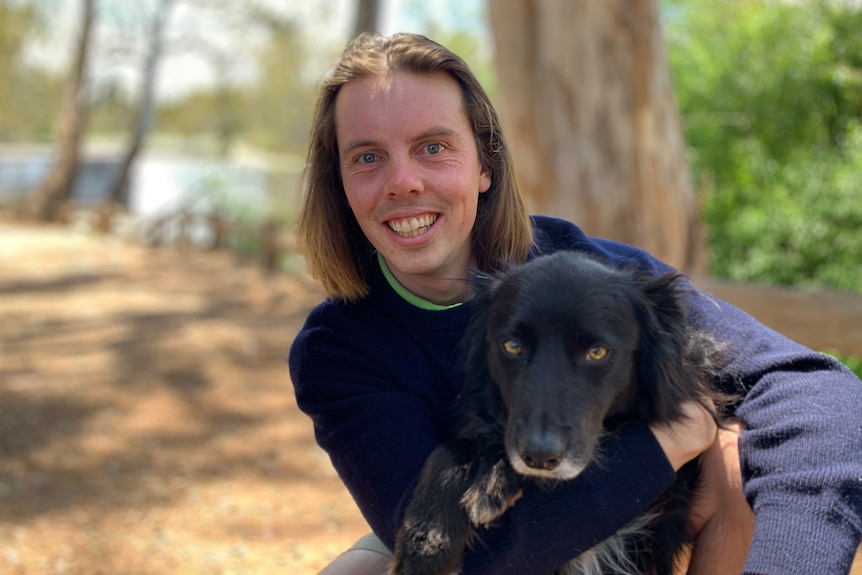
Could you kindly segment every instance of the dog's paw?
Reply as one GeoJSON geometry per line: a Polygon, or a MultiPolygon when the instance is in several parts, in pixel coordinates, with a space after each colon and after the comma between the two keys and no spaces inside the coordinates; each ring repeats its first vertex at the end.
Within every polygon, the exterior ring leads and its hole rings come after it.
{"type": "Polygon", "coordinates": [[[390,570],[390,575],[448,575],[456,572],[452,563],[456,563],[456,545],[443,529],[421,523],[405,523],[399,535],[396,545],[394,561],[390,570]]]}
{"type": "Polygon", "coordinates": [[[478,526],[487,526],[497,519],[521,497],[522,493],[519,483],[505,461],[501,460],[495,463],[488,473],[479,476],[476,480],[467,490],[461,500],[463,506],[472,524],[478,526]]]}

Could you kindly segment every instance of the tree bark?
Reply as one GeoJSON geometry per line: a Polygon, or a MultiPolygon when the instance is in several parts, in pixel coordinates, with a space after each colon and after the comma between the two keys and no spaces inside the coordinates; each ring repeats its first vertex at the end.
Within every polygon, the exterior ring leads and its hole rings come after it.
{"type": "Polygon", "coordinates": [[[75,59],[66,83],[58,117],[58,133],[56,157],[49,172],[39,185],[29,192],[24,208],[25,213],[32,218],[42,221],[57,221],[61,216],[62,208],[70,200],[79,160],[80,144],[86,119],[86,108],[82,94],[89,49],[94,12],[94,0],[83,0],[81,28],[75,54],[75,59]]]}
{"type": "Polygon", "coordinates": [[[357,36],[361,33],[366,32],[377,32],[379,27],[378,21],[379,17],[379,0],[356,0],[357,12],[354,26],[353,37],[357,36]]]}
{"type": "Polygon", "coordinates": [[[576,222],[589,234],[631,243],[688,272],[704,272],[699,209],[692,190],[684,142],[665,52],[656,0],[495,0],[487,4],[496,46],[496,61],[501,97],[500,112],[520,183],[534,212],[556,215],[576,222]]]}
{"type": "Polygon", "coordinates": [[[155,92],[157,72],[164,48],[164,33],[171,8],[175,0],[160,0],[153,18],[149,36],[149,46],[142,73],[142,83],[137,114],[130,141],[116,177],[110,189],[106,199],[107,203],[117,203],[121,202],[124,190],[127,186],[132,168],[144,144],[145,140],[153,125],[155,92]]]}

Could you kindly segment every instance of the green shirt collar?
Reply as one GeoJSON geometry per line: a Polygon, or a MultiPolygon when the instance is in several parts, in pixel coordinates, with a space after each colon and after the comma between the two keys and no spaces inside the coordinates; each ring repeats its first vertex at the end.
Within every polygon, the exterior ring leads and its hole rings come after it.
{"type": "Polygon", "coordinates": [[[450,309],[462,305],[461,302],[449,305],[439,305],[424,299],[408,291],[394,276],[388,266],[380,251],[376,252],[378,262],[382,273],[393,290],[409,303],[421,309],[432,311],[438,311],[450,309]]]}

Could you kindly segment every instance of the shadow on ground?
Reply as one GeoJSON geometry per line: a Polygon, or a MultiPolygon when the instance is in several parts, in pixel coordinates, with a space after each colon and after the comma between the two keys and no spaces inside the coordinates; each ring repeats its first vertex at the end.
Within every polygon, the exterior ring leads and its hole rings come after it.
{"type": "Polygon", "coordinates": [[[285,359],[291,340],[321,293],[302,275],[268,275],[232,254],[145,247],[53,228],[0,226],[0,573],[313,573],[367,529],[327,460],[314,444],[309,421],[296,407],[285,359]]]}

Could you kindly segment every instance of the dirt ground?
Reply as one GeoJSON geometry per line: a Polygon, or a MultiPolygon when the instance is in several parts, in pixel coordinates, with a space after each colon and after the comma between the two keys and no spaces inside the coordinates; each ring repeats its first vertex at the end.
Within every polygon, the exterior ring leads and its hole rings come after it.
{"type": "Polygon", "coordinates": [[[313,574],[368,529],[312,435],[310,421],[296,408],[286,362],[287,351],[307,312],[323,296],[303,274],[265,276],[255,265],[230,254],[142,246],[64,229],[23,227],[0,223],[0,574],[313,574]]]}
{"type": "MultiPolygon", "coordinates": [[[[296,407],[285,359],[291,342],[311,307],[323,296],[303,273],[266,275],[253,264],[230,254],[169,247],[153,248],[61,228],[27,227],[0,223],[0,573],[12,575],[72,574],[89,575],[313,574],[368,529],[326,458],[313,441],[310,422],[296,407]]],[[[852,574],[862,575],[859,560],[852,574]]]]}

